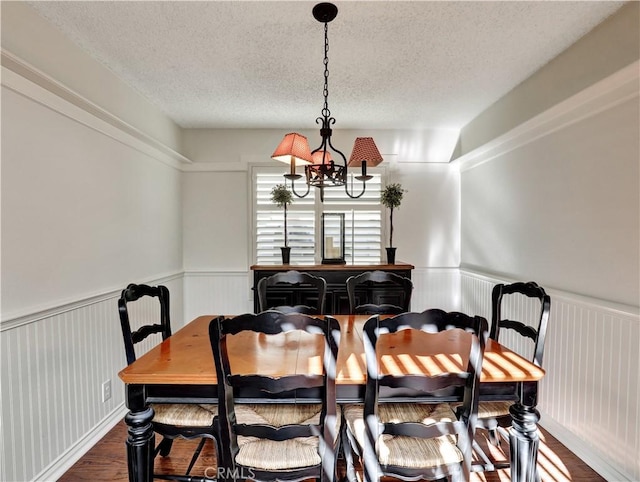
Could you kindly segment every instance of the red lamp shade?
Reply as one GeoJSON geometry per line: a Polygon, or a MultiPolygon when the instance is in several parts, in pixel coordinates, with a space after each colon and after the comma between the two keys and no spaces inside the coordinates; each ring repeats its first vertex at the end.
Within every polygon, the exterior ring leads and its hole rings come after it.
{"type": "Polygon", "coordinates": [[[329,164],[332,160],[331,154],[327,151],[320,150],[313,153],[312,154],[313,164],[329,164]]]}
{"type": "Polygon", "coordinates": [[[358,167],[362,165],[362,161],[366,161],[368,166],[376,166],[381,163],[383,159],[372,137],[357,137],[347,166],[354,167],[358,167]]]}
{"type": "Polygon", "coordinates": [[[297,133],[287,133],[272,155],[272,159],[282,162],[295,165],[296,161],[300,164],[310,164],[313,162],[308,142],[306,137],[297,133]]]}

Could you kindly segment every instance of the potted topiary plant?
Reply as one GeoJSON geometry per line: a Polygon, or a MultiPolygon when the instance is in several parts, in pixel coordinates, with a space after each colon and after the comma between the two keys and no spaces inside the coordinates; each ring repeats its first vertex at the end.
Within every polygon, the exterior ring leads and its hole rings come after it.
{"type": "Polygon", "coordinates": [[[399,183],[394,183],[387,185],[381,194],[380,200],[383,205],[390,210],[390,236],[389,247],[386,248],[387,254],[387,260],[388,264],[395,264],[395,255],[396,247],[393,247],[393,215],[394,209],[400,207],[404,193],[406,192],[399,183]]]}
{"type": "Polygon", "coordinates": [[[285,184],[278,184],[271,189],[271,201],[279,207],[284,208],[284,247],[281,247],[282,259],[283,264],[290,264],[290,248],[288,244],[287,215],[287,208],[293,201],[292,193],[285,184]]]}

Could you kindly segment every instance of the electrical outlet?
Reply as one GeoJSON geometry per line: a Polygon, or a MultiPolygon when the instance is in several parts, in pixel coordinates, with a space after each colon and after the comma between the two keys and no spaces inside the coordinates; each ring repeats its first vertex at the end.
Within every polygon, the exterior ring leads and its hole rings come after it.
{"type": "Polygon", "coordinates": [[[109,379],[102,383],[102,402],[105,402],[111,398],[111,380],[109,379]]]}

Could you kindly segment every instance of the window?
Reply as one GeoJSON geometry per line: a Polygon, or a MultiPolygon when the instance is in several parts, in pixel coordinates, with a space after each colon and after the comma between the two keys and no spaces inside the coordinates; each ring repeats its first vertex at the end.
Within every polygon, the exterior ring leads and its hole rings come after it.
{"type": "MultiPolygon", "coordinates": [[[[324,203],[320,202],[318,189],[311,186],[309,195],[304,198],[295,197],[292,205],[287,210],[288,238],[291,249],[291,264],[312,264],[319,263],[321,259],[320,249],[321,243],[320,236],[321,216],[323,212],[345,213],[345,258],[348,263],[362,264],[377,263],[381,258],[382,234],[382,208],[379,201],[381,186],[381,173],[370,173],[375,177],[367,182],[365,195],[358,199],[352,199],[347,196],[343,187],[325,188],[324,203]]],[[[254,166],[252,170],[252,185],[254,213],[254,248],[256,264],[281,264],[281,256],[280,247],[284,246],[284,210],[277,207],[270,200],[271,189],[277,184],[281,184],[285,181],[282,168],[272,167],[254,166]]],[[[302,194],[308,189],[302,178],[296,185],[296,191],[302,194]]],[[[353,180],[355,191],[360,192],[361,182],[353,180]]]]}

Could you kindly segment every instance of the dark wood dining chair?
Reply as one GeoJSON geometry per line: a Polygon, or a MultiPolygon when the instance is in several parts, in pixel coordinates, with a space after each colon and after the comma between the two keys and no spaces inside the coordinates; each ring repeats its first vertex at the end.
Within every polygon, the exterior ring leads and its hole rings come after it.
{"type": "Polygon", "coordinates": [[[325,310],[326,288],[326,282],[324,278],[312,275],[308,273],[291,270],[284,272],[278,273],[260,280],[257,287],[259,300],[260,311],[273,310],[289,313],[324,314],[325,310]],[[288,288],[285,290],[276,288],[288,288]]]}
{"type": "Polygon", "coordinates": [[[357,481],[354,462],[355,457],[360,458],[366,482],[381,480],[380,476],[390,476],[405,480],[437,480],[445,477],[455,481],[468,481],[472,463],[472,445],[477,410],[480,374],[488,328],[486,320],[478,316],[473,317],[460,313],[432,309],[421,313],[405,313],[382,320],[377,314],[366,320],[363,331],[367,371],[364,404],[347,404],[342,407],[345,420],[342,437],[347,468],[347,479],[351,482],[357,481]],[[437,356],[433,366],[443,366],[442,373],[434,374],[420,373],[420,368],[409,374],[401,373],[393,367],[429,363],[420,359],[424,354],[437,356]],[[440,351],[442,337],[450,338],[453,334],[443,332],[455,329],[461,330],[455,334],[465,341],[459,344],[463,351],[449,354],[440,351]],[[447,401],[453,397],[462,401],[461,416],[459,420],[447,401]],[[383,343],[384,337],[393,337],[391,342],[383,343]]]}
{"type": "MultiPolygon", "coordinates": [[[[550,312],[550,296],[536,283],[531,281],[495,285],[492,291],[492,320],[489,338],[500,341],[505,339],[508,331],[513,332],[522,339],[529,340],[532,347],[532,362],[536,365],[542,367],[545,341],[550,312]],[[515,300],[518,295],[524,296],[539,301],[539,311],[533,324],[504,317],[503,303],[507,297],[515,300]]],[[[490,443],[496,446],[500,444],[501,439],[509,443],[509,436],[507,429],[512,425],[512,418],[509,409],[514,401],[487,401],[479,403],[478,416],[478,428],[487,430],[490,443]]],[[[509,467],[510,463],[502,461],[496,462],[475,444],[478,455],[484,462],[484,470],[496,470],[509,467]]],[[[537,393],[528,395],[536,397],[537,393]]],[[[519,355],[526,356],[525,352],[519,355]]]]}
{"type": "Polygon", "coordinates": [[[413,288],[413,284],[410,279],[394,273],[378,270],[373,271],[368,271],[348,278],[346,282],[350,308],[350,313],[355,314],[398,314],[409,311],[410,304],[413,288]],[[373,289],[374,291],[371,297],[378,302],[376,303],[359,304],[358,301],[359,296],[358,291],[364,289],[373,289]],[[401,288],[401,291],[395,290],[391,292],[384,289],[385,285],[390,285],[401,288]]]}
{"type": "MultiPolygon", "coordinates": [[[[507,284],[498,284],[494,286],[491,295],[491,330],[489,334],[490,338],[508,345],[505,340],[509,334],[514,334],[522,341],[529,341],[530,356],[514,347],[510,347],[521,356],[531,359],[535,365],[541,367],[545,341],[551,308],[551,299],[544,289],[534,282],[530,281],[507,284]],[[539,302],[539,310],[533,323],[514,320],[504,316],[504,308],[503,303],[507,297],[512,301],[517,301],[518,295],[526,297],[539,302]]],[[[475,427],[483,432],[476,432],[476,437],[486,434],[490,445],[500,446],[502,441],[510,443],[508,430],[512,423],[511,415],[509,409],[518,399],[518,395],[524,392],[518,387],[514,387],[513,392],[504,397],[512,400],[488,401],[478,403],[478,419],[475,427]]],[[[509,460],[497,459],[492,455],[491,451],[483,450],[483,446],[478,440],[474,440],[473,446],[476,459],[473,471],[492,471],[509,468],[511,464],[509,460]]],[[[537,396],[537,385],[532,394],[529,390],[526,395],[534,403],[537,396]]],[[[540,481],[540,474],[536,469],[536,480],[540,481]]]]}
{"type": "MultiPolygon", "coordinates": [[[[201,438],[185,474],[154,474],[154,478],[182,480],[192,480],[190,473],[201,452],[207,438],[214,439],[218,456],[221,457],[217,404],[210,404],[153,403],[150,407],[155,411],[152,423],[154,431],[164,438],[156,447],[154,455],[169,456],[174,438],[178,437],[189,439],[201,438]]],[[[163,341],[171,336],[170,311],[170,299],[169,290],[164,286],[150,286],[143,284],[130,284],[122,292],[118,302],[118,308],[123,336],[126,357],[128,365],[136,361],[135,345],[142,342],[152,334],[161,334],[163,341]],[[157,299],[159,306],[159,319],[151,319],[151,311],[132,323],[132,315],[129,304],[133,302],[140,302],[144,298],[157,299]],[[137,328],[132,331],[132,324],[137,328]]]]}
{"type": "MultiPolygon", "coordinates": [[[[209,329],[218,382],[218,401],[223,429],[223,444],[228,450],[224,458],[228,463],[224,470],[235,478],[265,481],[299,481],[308,478],[319,480],[335,480],[337,453],[339,445],[339,421],[336,404],[335,373],[340,333],[338,321],[331,317],[314,317],[304,314],[266,311],[259,314],[247,314],[229,318],[220,317],[212,321],[209,329]],[[265,373],[234,373],[232,358],[247,356],[246,345],[233,351],[230,338],[246,332],[257,334],[262,341],[260,355],[266,364],[270,350],[266,337],[293,332],[313,334],[309,343],[320,347],[321,373],[311,374],[297,374],[295,363],[288,367],[292,371],[272,376],[265,373]],[[238,403],[238,397],[256,400],[259,403],[238,403]],[[305,400],[309,396],[314,397],[312,402],[305,400]]],[[[274,357],[282,357],[282,347],[274,345],[274,357]]]]}

